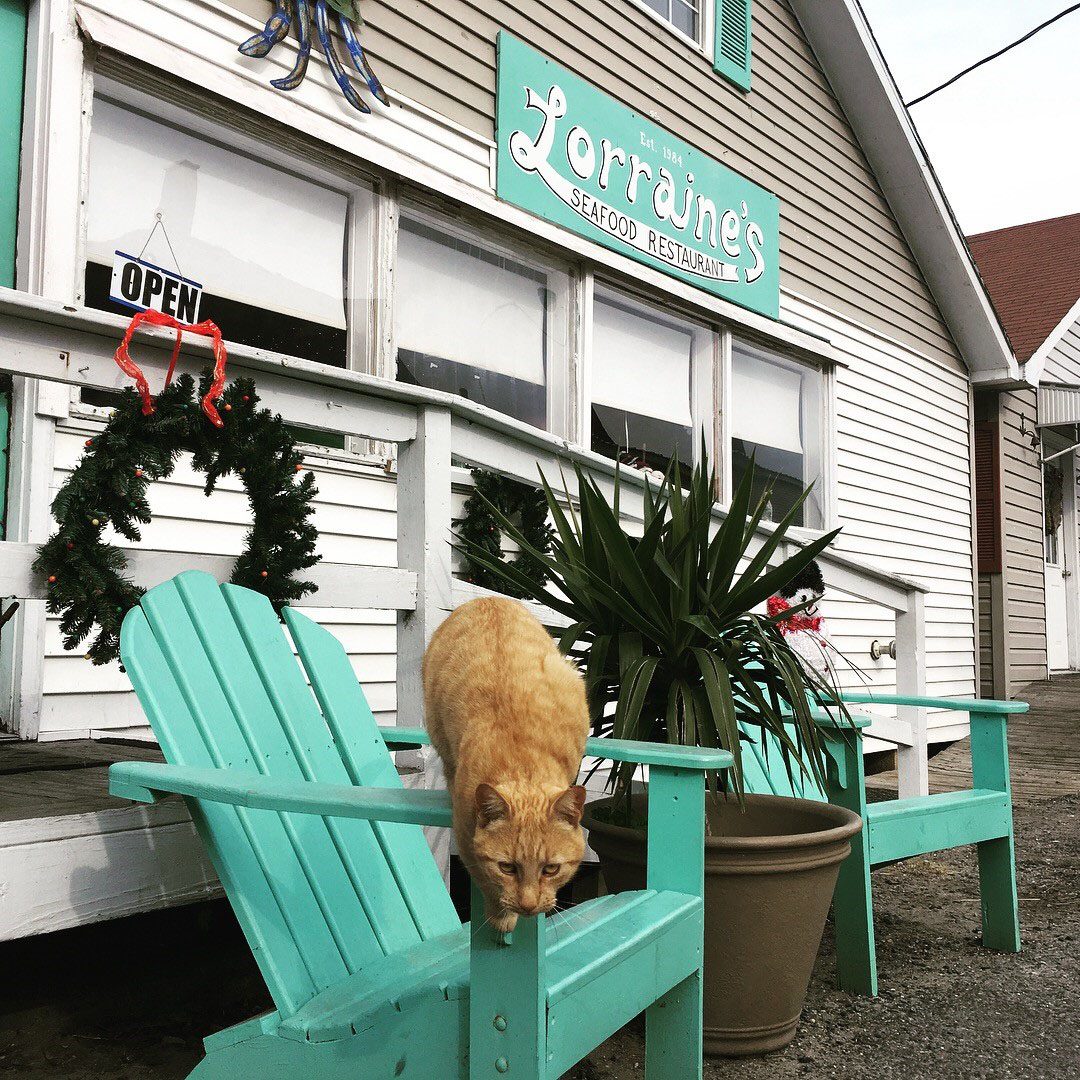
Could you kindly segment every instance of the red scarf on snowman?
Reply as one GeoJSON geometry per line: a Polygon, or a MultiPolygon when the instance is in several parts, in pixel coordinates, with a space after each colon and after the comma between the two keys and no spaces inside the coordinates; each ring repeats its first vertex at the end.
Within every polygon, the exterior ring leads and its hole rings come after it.
{"type": "MultiPolygon", "coordinates": [[[[799,612],[786,619],[777,622],[778,629],[785,635],[802,631],[820,632],[822,624],[822,616],[818,614],[812,616],[799,612]]],[[[772,596],[767,601],[767,613],[771,618],[789,609],[791,605],[787,600],[780,596],[772,596]]]]}

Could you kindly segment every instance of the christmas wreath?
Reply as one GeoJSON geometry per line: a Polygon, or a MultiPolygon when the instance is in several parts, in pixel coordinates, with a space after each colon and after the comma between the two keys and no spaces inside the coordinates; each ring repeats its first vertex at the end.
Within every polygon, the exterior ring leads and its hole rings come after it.
{"type": "Polygon", "coordinates": [[[315,590],[313,583],[292,577],[320,560],[314,549],[317,533],[311,518],[316,487],[281,417],[258,407],[254,381],[241,378],[224,387],[224,351],[219,330],[210,322],[188,327],[155,312],[136,314],[117,353],[117,363],[137,380],[138,391],[127,388],[103,432],[87,440],[83,457],[55,497],[51,510],[60,528],[39,550],[33,569],[47,580],[47,611],[60,615],[65,648],[75,649],[98,627],[98,633],[85,656],[99,665],[118,658],[120,625],[127,611],[138,603],[144,591],[127,577],[125,552],[101,538],[107,525],[132,543],[140,539],[139,525],[152,521],[146,490],[151,482],[171,476],[179,453],[191,453],[193,468],[206,474],[204,493],[209,496],[222,476],[238,474],[249,500],[254,519],[242,553],[235,562],[231,581],[266,594],[278,608],[315,590]],[[177,342],[164,391],[152,399],[142,374],[126,355],[133,330],[143,321],[176,328],[177,342]],[[170,382],[183,330],[214,337],[215,366],[201,373],[197,397],[193,378],[185,374],[170,382]]]}
{"type": "MultiPolygon", "coordinates": [[[[486,470],[472,470],[474,487],[463,507],[463,516],[456,521],[459,538],[484,549],[494,558],[503,560],[501,525],[493,507],[507,517],[518,515],[522,534],[532,547],[544,554],[550,551],[552,530],[548,520],[547,502],[542,490],[486,470]]],[[[465,577],[471,583],[503,592],[510,591],[506,581],[499,578],[469,556],[467,547],[462,544],[465,577]]],[[[541,586],[548,577],[534,560],[518,556],[511,563],[541,586]]],[[[524,596],[524,591],[513,590],[513,595],[524,596]]]]}

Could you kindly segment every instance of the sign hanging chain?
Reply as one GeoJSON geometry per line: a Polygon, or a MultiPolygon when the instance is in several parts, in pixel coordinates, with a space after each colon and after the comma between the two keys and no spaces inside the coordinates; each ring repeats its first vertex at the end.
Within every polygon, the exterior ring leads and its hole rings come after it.
{"type": "Polygon", "coordinates": [[[155,214],[156,220],[141,249],[137,258],[140,261],[156,231],[160,228],[165,239],[177,271],[180,277],[186,280],[172,244],[164,224],[162,213],[159,211],[155,214]]]}

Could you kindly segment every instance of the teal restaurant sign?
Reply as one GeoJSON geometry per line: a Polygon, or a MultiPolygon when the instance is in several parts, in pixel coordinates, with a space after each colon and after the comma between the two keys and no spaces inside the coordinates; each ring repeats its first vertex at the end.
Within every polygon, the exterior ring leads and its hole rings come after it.
{"type": "Polygon", "coordinates": [[[497,114],[497,197],[641,262],[769,317],[779,317],[779,201],[777,197],[669,134],[503,31],[498,40],[497,114]]]}

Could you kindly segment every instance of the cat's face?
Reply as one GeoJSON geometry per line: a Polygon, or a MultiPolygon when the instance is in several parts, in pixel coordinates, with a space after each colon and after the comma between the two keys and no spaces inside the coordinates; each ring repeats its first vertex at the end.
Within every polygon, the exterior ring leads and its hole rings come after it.
{"type": "Polygon", "coordinates": [[[473,871],[483,892],[496,900],[503,910],[527,917],[554,910],[557,891],[574,876],[584,855],[585,842],[580,823],[586,790],[579,785],[565,789],[513,783],[496,786],[480,783],[475,793],[476,825],[473,845],[475,861],[473,871]]]}

